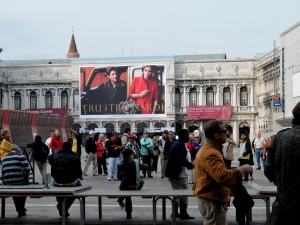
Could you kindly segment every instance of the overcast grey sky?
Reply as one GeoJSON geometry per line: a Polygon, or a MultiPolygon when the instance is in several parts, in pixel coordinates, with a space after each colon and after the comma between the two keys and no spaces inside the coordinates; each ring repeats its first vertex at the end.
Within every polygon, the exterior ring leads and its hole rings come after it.
{"type": "Polygon", "coordinates": [[[0,59],[28,59],[65,58],[69,47],[73,26],[78,50],[81,58],[98,57],[117,57],[122,56],[122,44],[124,56],[131,56],[133,47],[133,56],[193,54],[203,54],[226,53],[228,58],[243,57],[253,58],[257,53],[267,53],[273,49],[273,40],[277,40],[277,45],[280,45],[280,38],[279,34],[300,20],[300,0],[294,0],[221,0],[105,0],[63,0],[0,0],[0,48],[4,49],[0,55],[0,59]]]}

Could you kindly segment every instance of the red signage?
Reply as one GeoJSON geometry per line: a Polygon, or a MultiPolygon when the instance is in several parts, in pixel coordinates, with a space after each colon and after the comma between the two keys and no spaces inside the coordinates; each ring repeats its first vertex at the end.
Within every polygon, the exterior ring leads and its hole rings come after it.
{"type": "Polygon", "coordinates": [[[64,117],[68,116],[68,109],[66,108],[40,108],[36,109],[26,109],[27,112],[33,112],[45,115],[58,115],[64,117]]]}
{"type": "Polygon", "coordinates": [[[230,105],[215,105],[213,106],[187,106],[187,119],[190,120],[213,119],[231,119],[232,117],[232,106],[230,105]]]}

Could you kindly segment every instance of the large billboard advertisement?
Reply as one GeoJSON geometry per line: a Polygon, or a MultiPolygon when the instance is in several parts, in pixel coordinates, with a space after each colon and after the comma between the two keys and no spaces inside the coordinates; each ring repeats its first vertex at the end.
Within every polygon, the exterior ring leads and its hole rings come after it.
{"type": "Polygon", "coordinates": [[[165,102],[165,90],[166,82],[165,65],[161,65],[145,64],[146,65],[125,66],[113,65],[104,67],[102,66],[83,66],[79,67],[80,73],[80,93],[81,97],[80,104],[80,118],[115,118],[150,117],[166,117],[165,102]]]}
{"type": "Polygon", "coordinates": [[[188,106],[187,109],[187,118],[190,120],[199,120],[204,119],[202,120],[211,119],[231,119],[232,117],[232,106],[230,105],[215,105],[213,106],[188,106]]]}

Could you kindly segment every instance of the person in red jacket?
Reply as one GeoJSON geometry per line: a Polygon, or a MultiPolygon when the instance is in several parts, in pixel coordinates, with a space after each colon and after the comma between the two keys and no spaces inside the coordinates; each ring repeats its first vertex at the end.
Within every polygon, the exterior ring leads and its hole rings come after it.
{"type": "Polygon", "coordinates": [[[135,77],[132,82],[129,89],[129,97],[133,99],[135,99],[136,103],[141,107],[142,114],[155,114],[155,112],[157,108],[159,97],[159,86],[158,82],[154,78],[156,67],[151,65],[145,65],[147,66],[142,66],[142,70],[143,74],[139,77],[135,77]]]}
{"type": "Polygon", "coordinates": [[[103,175],[107,175],[106,158],[106,154],[104,153],[108,151],[107,150],[105,147],[105,137],[102,133],[101,135],[100,133],[98,141],[96,142],[97,152],[96,152],[98,167],[98,174],[101,175],[102,173],[102,166],[103,168],[103,175]]]}
{"type": "Polygon", "coordinates": [[[50,147],[52,151],[53,156],[57,154],[60,149],[61,151],[62,147],[62,141],[60,136],[60,132],[57,128],[54,132],[54,134],[51,139],[50,146],[50,147]]]}
{"type": "MultiPolygon", "coordinates": [[[[185,143],[188,150],[189,150],[191,157],[191,162],[194,162],[195,156],[194,151],[195,153],[195,147],[194,143],[195,139],[194,134],[190,134],[189,137],[189,141],[185,143]]],[[[188,182],[189,184],[193,184],[194,182],[194,178],[193,180],[194,174],[193,170],[190,170],[188,174],[188,182]]]]}

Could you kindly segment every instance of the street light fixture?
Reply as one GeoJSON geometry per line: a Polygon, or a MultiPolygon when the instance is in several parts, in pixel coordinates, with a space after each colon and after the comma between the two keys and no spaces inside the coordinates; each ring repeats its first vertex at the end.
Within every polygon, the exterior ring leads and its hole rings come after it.
{"type": "Polygon", "coordinates": [[[0,54],[3,50],[2,47],[1,49],[0,47],[0,54]]]}

